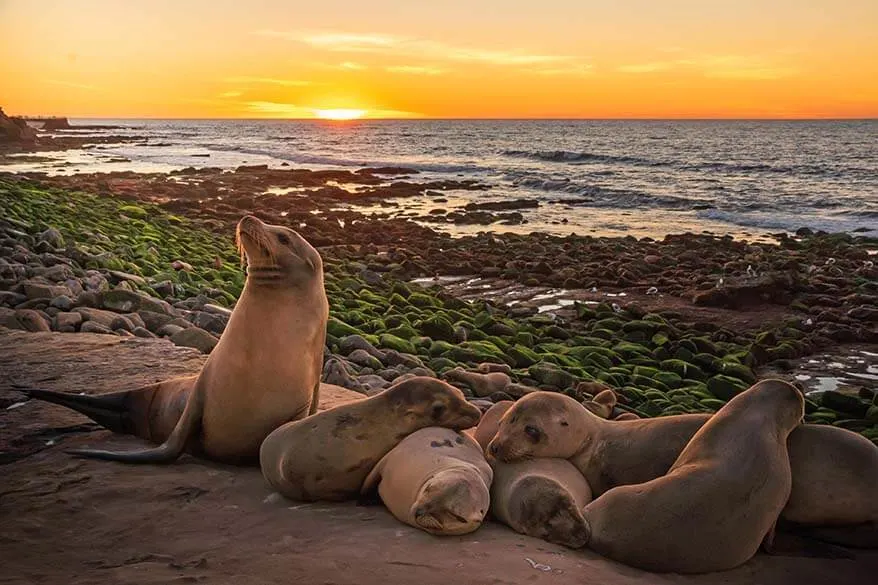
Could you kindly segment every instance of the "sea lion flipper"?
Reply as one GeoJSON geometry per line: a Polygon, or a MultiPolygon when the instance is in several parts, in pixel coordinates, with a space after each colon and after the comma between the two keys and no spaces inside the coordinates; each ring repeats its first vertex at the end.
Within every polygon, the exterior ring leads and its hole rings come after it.
{"type": "Polygon", "coordinates": [[[310,416],[317,413],[319,403],[320,381],[319,377],[312,394],[311,402],[307,416],[310,416]]]}
{"type": "Polygon", "coordinates": [[[384,455],[372,469],[362,484],[360,492],[361,496],[366,496],[371,493],[376,491],[381,479],[381,475],[386,461],[390,453],[384,455]]]}
{"type": "Polygon", "coordinates": [[[173,430],[165,442],[156,447],[136,451],[120,452],[92,449],[67,449],[67,453],[79,456],[114,461],[137,463],[169,463],[177,459],[184,449],[188,441],[195,433],[200,424],[204,405],[204,388],[203,383],[197,383],[188,400],[181,416],[173,430]]]}
{"type": "Polygon", "coordinates": [[[30,398],[52,403],[69,408],[87,416],[97,423],[111,431],[124,434],[136,434],[136,426],[129,411],[129,399],[132,391],[122,391],[93,396],[33,388],[17,388],[30,398]]]}

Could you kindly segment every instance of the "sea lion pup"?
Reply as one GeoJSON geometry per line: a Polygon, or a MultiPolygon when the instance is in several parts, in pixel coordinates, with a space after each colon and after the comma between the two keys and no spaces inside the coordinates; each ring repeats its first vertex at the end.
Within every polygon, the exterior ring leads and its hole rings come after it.
{"type": "Polygon", "coordinates": [[[490,487],[494,475],[479,445],[470,437],[446,428],[428,427],[410,434],[384,456],[372,470],[361,487],[361,495],[377,490],[385,505],[398,520],[436,535],[460,535],[472,532],[480,527],[488,511],[490,502],[490,487]]]}
{"type": "Polygon", "coordinates": [[[284,424],[269,434],[260,448],[260,465],[266,481],[278,492],[290,499],[304,501],[336,501],[356,498],[365,479],[378,461],[409,434],[426,427],[442,427],[457,430],[468,429],[477,423],[481,413],[477,407],[467,402],[461,391],[438,379],[420,376],[398,383],[369,398],[320,412],[304,419],[284,424]]]}
{"type": "MultiPolygon", "coordinates": [[[[502,417],[497,435],[488,448],[492,455],[507,462],[534,457],[564,458],[570,460],[586,478],[595,497],[616,486],[644,483],[665,474],[693,436],[714,415],[706,414],[689,414],[621,421],[607,421],[593,414],[573,399],[562,394],[541,391],[522,398],[502,417]]],[[[793,431],[788,442],[793,481],[790,499],[781,517],[812,525],[857,525],[878,522],[878,502],[873,495],[878,492],[878,448],[863,436],[845,429],[825,425],[803,424],[793,431]],[[836,498],[825,495],[836,491],[845,496],[836,498]]]]}
{"type": "Polygon", "coordinates": [[[477,441],[483,451],[486,451],[488,445],[496,434],[502,417],[515,403],[514,401],[506,400],[496,403],[483,413],[473,434],[473,438],[477,441]]]}
{"type": "Polygon", "coordinates": [[[169,463],[186,450],[213,460],[242,464],[256,458],[263,439],[281,424],[316,412],[329,305],[324,290],[322,261],[316,250],[296,232],[285,227],[266,224],[254,216],[244,216],[237,225],[236,241],[247,264],[247,281],[224,332],[197,377],[180,378],[132,390],[97,396],[81,396],[43,391],[30,391],[31,396],[69,406],[115,431],[135,434],[162,445],[137,451],[123,452],[88,449],[67,450],[76,455],[128,462],[169,463]]]}
{"type": "Polygon", "coordinates": [[[460,382],[472,389],[476,396],[481,397],[486,397],[498,392],[504,391],[508,387],[511,382],[510,376],[503,372],[480,373],[467,371],[458,367],[443,373],[443,379],[460,382]]]}
{"type": "Polygon", "coordinates": [[[604,419],[610,419],[614,408],[617,403],[617,395],[610,389],[602,391],[595,395],[593,399],[582,403],[586,408],[596,415],[604,419]]]}
{"type": "MultiPolygon", "coordinates": [[[[491,514],[498,520],[520,533],[573,548],[579,548],[585,544],[587,535],[582,508],[592,500],[591,490],[586,480],[575,466],[563,459],[536,458],[512,463],[504,463],[489,456],[488,461],[495,475],[491,486],[491,514]]],[[[501,418],[515,403],[511,401],[500,401],[484,413],[475,433],[475,437],[484,451],[496,433],[501,418]]]]}
{"type": "Polygon", "coordinates": [[[583,512],[589,533],[587,546],[602,555],[634,567],[657,572],[702,573],[727,570],[743,564],[755,554],[763,541],[770,543],[779,514],[790,495],[792,481],[786,438],[804,417],[804,397],[794,386],[779,380],[766,380],[756,384],[729,401],[694,435],[666,475],[646,483],[613,488],[585,507],[583,512]]]}

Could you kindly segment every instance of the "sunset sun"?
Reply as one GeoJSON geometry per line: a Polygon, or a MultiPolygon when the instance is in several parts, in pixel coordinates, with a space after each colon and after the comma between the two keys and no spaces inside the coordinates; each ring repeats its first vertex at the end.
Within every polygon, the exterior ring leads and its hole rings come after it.
{"type": "Polygon", "coordinates": [[[331,120],[349,120],[362,118],[366,114],[366,110],[360,109],[316,109],[315,112],[316,117],[320,119],[331,120]]]}

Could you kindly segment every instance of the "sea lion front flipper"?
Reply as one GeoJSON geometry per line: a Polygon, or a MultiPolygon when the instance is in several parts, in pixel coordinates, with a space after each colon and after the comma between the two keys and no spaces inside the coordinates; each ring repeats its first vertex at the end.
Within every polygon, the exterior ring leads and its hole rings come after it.
{"type": "Polygon", "coordinates": [[[184,449],[188,441],[196,432],[200,425],[204,408],[204,382],[199,381],[190,395],[182,414],[170,435],[165,442],[156,447],[141,450],[126,452],[120,452],[92,449],[67,449],[67,453],[79,456],[114,461],[137,463],[169,463],[177,459],[184,449]]]}
{"type": "Polygon", "coordinates": [[[357,502],[357,504],[363,506],[381,504],[381,499],[378,491],[378,487],[381,481],[383,469],[386,461],[390,453],[388,453],[374,466],[362,484],[357,502]]]}
{"type": "Polygon", "coordinates": [[[306,416],[310,416],[314,414],[318,411],[319,401],[320,386],[320,382],[319,377],[312,394],[311,402],[308,413],[306,416]]]}

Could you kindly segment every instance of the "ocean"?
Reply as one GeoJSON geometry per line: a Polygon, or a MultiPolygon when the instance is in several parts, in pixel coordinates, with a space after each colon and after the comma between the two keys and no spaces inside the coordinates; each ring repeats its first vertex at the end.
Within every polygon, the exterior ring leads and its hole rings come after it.
{"type": "MultiPolygon", "coordinates": [[[[449,193],[447,205],[507,199],[537,199],[540,207],[521,211],[529,222],[520,226],[444,226],[451,231],[548,231],[559,234],[653,236],[690,231],[755,236],[801,228],[878,236],[878,121],[508,121],[474,120],[364,121],[150,120],[71,120],[71,124],[110,124],[123,129],[70,131],[90,135],[127,135],[144,137],[136,143],[102,145],[60,153],[47,153],[53,161],[1,166],[0,170],[45,170],[56,173],[120,170],[159,171],[206,166],[233,168],[244,163],[319,169],[373,166],[404,166],[422,171],[416,178],[471,178],[492,186],[489,191],[449,193]]],[[[438,205],[427,199],[398,202],[401,208],[422,211],[438,205]]]]}

